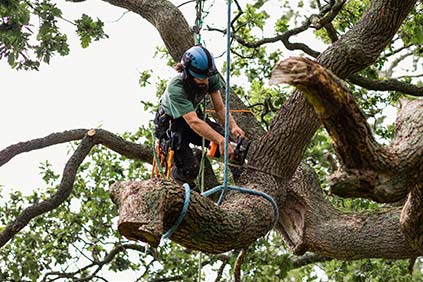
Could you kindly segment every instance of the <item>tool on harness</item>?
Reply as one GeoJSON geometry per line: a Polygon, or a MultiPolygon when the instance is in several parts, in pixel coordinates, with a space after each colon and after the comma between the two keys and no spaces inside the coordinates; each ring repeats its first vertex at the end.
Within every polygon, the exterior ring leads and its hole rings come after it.
{"type": "MultiPolygon", "coordinates": [[[[169,180],[171,171],[173,164],[174,153],[178,148],[180,143],[179,136],[169,128],[166,132],[166,136],[156,140],[156,144],[155,149],[160,165],[160,167],[164,168],[164,175],[167,180],[169,180]]],[[[161,176],[157,162],[155,157],[153,160],[153,167],[152,171],[151,178],[157,177],[161,177],[161,176]]]]}
{"type": "MultiPolygon", "coordinates": [[[[243,137],[239,136],[236,144],[232,143],[230,144],[234,147],[235,147],[234,153],[234,157],[232,160],[228,160],[230,165],[241,166],[245,163],[246,157],[248,153],[252,140],[246,140],[243,137]]],[[[218,144],[214,142],[210,142],[209,149],[207,155],[207,157],[215,158],[219,158],[221,157],[220,153],[219,146],[218,144]]]]}

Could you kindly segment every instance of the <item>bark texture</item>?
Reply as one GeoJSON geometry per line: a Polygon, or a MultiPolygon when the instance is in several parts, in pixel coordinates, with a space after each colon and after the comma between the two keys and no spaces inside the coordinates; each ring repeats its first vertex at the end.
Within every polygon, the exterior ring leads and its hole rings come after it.
{"type": "MultiPolygon", "coordinates": [[[[182,223],[171,237],[172,240],[188,248],[210,253],[220,253],[235,249],[244,248],[256,240],[257,236],[263,236],[272,228],[274,221],[274,212],[268,201],[256,196],[251,195],[240,197],[231,201],[226,201],[218,208],[213,201],[194,192],[191,196],[188,210],[182,223]]],[[[168,182],[158,179],[154,179],[141,182],[126,182],[114,184],[111,190],[111,197],[119,208],[119,215],[118,228],[121,234],[129,239],[145,241],[155,247],[159,244],[163,233],[170,229],[176,221],[184,203],[185,193],[183,188],[172,182],[168,182]]]]}
{"type": "Polygon", "coordinates": [[[333,174],[330,178],[330,184],[332,193],[345,197],[359,197],[368,198],[380,202],[395,202],[405,198],[410,188],[419,183],[423,175],[422,165],[423,135],[423,100],[408,101],[404,100],[398,117],[395,138],[389,146],[383,146],[376,141],[364,115],[355,101],[352,93],[348,90],[343,82],[332,73],[310,60],[302,58],[291,58],[282,62],[274,69],[272,79],[273,83],[289,83],[300,89],[314,109],[333,141],[334,148],[342,165],[341,170],[333,174]]]}

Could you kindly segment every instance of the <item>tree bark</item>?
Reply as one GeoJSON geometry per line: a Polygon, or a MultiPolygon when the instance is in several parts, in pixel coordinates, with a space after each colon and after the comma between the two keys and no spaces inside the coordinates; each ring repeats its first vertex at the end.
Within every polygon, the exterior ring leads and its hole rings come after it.
{"type": "Polygon", "coordinates": [[[395,138],[390,146],[383,146],[376,141],[364,115],[359,108],[353,96],[342,81],[330,72],[310,60],[302,58],[290,58],[280,63],[274,70],[272,78],[273,83],[287,83],[295,86],[300,89],[314,109],[333,141],[334,148],[342,165],[341,170],[333,174],[330,178],[331,192],[340,196],[369,198],[379,202],[395,202],[401,200],[408,193],[408,189],[419,183],[423,175],[422,167],[423,147],[423,101],[418,100],[407,102],[403,101],[403,106],[397,120],[397,128],[395,138]]]}
{"type": "MultiPolygon", "coordinates": [[[[211,200],[194,192],[191,195],[189,206],[183,221],[174,234],[170,238],[174,241],[190,249],[198,250],[209,253],[220,253],[235,249],[244,248],[256,240],[257,236],[263,236],[272,228],[274,221],[274,212],[269,202],[257,196],[250,195],[239,197],[231,201],[226,201],[219,207],[211,200]]],[[[143,241],[158,247],[163,233],[170,229],[176,221],[183,206],[185,195],[184,189],[173,182],[167,182],[158,178],[140,182],[124,182],[114,184],[110,192],[112,200],[119,207],[119,215],[118,228],[120,233],[129,239],[143,241]]]]}

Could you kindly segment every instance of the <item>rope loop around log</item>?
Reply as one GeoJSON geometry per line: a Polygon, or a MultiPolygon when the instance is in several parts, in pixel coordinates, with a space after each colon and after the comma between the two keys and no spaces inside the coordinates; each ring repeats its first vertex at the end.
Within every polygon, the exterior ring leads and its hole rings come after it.
{"type": "Polygon", "coordinates": [[[188,183],[184,183],[183,186],[185,189],[185,198],[183,207],[176,222],[175,223],[162,237],[164,239],[168,239],[177,229],[183,220],[186,213],[187,212],[190,201],[190,187],[188,183]]]}

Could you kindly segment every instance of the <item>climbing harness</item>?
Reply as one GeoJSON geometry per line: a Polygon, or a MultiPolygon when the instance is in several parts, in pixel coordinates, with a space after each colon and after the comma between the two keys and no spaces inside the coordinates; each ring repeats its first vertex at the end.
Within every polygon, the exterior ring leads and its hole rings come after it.
{"type": "Polygon", "coordinates": [[[171,122],[169,120],[169,129],[166,130],[166,138],[161,138],[156,140],[153,150],[154,157],[153,160],[151,178],[162,178],[168,180],[170,179],[170,175],[173,164],[174,153],[177,145],[177,142],[175,137],[175,133],[170,130],[171,122]]]}

